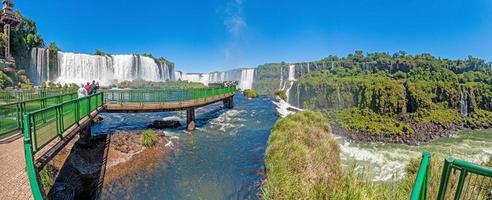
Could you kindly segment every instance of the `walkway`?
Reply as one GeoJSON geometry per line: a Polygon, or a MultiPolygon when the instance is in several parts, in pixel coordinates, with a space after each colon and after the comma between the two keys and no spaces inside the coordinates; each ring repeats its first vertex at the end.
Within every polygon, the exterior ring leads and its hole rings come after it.
{"type": "Polygon", "coordinates": [[[25,163],[24,148],[23,138],[20,138],[10,143],[4,144],[0,144],[0,187],[0,197],[2,197],[2,200],[14,200],[33,199],[30,187],[29,181],[25,167],[25,163]]]}

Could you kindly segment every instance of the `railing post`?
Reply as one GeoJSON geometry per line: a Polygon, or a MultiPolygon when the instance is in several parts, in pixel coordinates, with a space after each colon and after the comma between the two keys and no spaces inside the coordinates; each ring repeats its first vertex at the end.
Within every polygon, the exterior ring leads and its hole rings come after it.
{"type": "Polygon", "coordinates": [[[91,112],[91,96],[89,96],[88,98],[87,96],[88,104],[87,111],[88,111],[86,116],[90,116],[91,112]]]}
{"type": "Polygon", "coordinates": [[[75,109],[75,115],[76,119],[75,121],[78,126],[81,124],[79,124],[80,118],[80,99],[78,99],[76,100],[75,109]]]}
{"type": "Polygon", "coordinates": [[[447,157],[444,161],[443,170],[441,176],[441,178],[437,200],[444,200],[449,180],[449,174],[451,170],[451,164],[454,159],[455,158],[449,157],[447,157]]]}
{"type": "Polygon", "coordinates": [[[24,148],[26,164],[26,170],[28,175],[29,181],[31,188],[32,193],[35,200],[40,200],[45,199],[45,196],[41,185],[36,166],[34,164],[34,156],[33,152],[31,136],[30,131],[29,115],[24,113],[23,120],[24,148]]]}
{"type": "Polygon", "coordinates": [[[61,140],[62,134],[63,127],[62,129],[63,124],[63,120],[62,107],[64,105],[60,105],[55,107],[56,115],[57,132],[56,130],[57,135],[60,137],[61,140]]]}
{"type": "Polygon", "coordinates": [[[424,151],[422,155],[422,157],[421,162],[419,167],[414,185],[410,196],[410,200],[425,200],[427,195],[426,193],[427,191],[429,173],[430,159],[431,155],[430,152],[424,151]]]}

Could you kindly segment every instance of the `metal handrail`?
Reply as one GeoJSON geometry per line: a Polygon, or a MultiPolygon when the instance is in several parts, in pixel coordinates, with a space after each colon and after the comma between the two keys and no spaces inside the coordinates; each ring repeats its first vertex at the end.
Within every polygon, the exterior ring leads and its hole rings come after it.
{"type": "Polygon", "coordinates": [[[424,151],[422,155],[422,159],[420,165],[412,191],[410,196],[410,200],[425,200],[427,197],[427,189],[429,177],[429,172],[431,153],[426,151],[424,151]]]}

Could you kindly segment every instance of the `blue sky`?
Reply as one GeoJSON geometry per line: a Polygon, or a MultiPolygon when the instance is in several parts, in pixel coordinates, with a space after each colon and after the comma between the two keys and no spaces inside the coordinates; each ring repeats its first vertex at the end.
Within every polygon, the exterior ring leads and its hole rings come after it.
{"type": "Polygon", "coordinates": [[[311,0],[298,1],[290,0],[182,0],[178,1],[148,0],[131,1],[127,0],[16,0],[16,8],[37,22],[38,28],[47,43],[55,41],[63,51],[91,53],[98,49],[114,54],[131,53],[151,53],[157,56],[162,56],[176,63],[177,69],[189,72],[204,72],[242,67],[254,67],[260,64],[279,61],[293,62],[317,60],[330,54],[343,56],[356,50],[367,52],[382,51],[391,53],[402,50],[412,53],[431,53],[437,56],[451,58],[466,58],[469,54],[492,61],[492,0],[446,0],[407,0],[403,1],[391,0],[311,0]]]}

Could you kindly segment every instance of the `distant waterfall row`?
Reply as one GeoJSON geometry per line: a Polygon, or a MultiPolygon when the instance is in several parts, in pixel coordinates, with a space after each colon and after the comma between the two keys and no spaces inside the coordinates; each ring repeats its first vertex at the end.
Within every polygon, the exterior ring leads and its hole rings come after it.
{"type": "Polygon", "coordinates": [[[124,81],[138,80],[151,81],[157,81],[176,80],[174,66],[168,66],[168,64],[163,62],[158,62],[152,58],[138,55],[118,55],[104,56],[83,54],[75,53],[57,52],[56,55],[50,55],[49,49],[39,48],[35,48],[31,50],[31,60],[28,72],[29,76],[34,83],[39,84],[45,81],[51,81],[63,83],[82,83],[94,80],[98,81],[103,85],[108,85],[124,81]]]}
{"type": "Polygon", "coordinates": [[[238,81],[238,87],[242,89],[252,89],[254,79],[255,69],[250,68],[248,69],[237,69],[225,71],[218,72],[204,73],[186,73],[178,71],[176,73],[176,80],[184,80],[192,82],[200,82],[206,85],[213,83],[221,83],[225,81],[238,81]]]}

